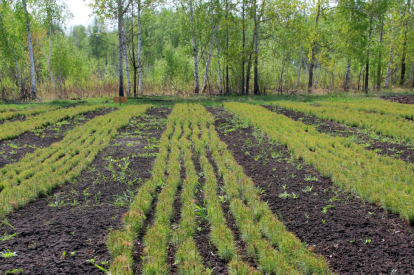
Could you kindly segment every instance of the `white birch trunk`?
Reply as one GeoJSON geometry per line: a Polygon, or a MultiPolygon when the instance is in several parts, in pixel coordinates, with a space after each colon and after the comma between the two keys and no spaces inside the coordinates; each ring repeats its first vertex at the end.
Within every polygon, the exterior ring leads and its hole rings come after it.
{"type": "Polygon", "coordinates": [[[119,72],[119,92],[118,90],[119,97],[123,97],[124,96],[123,85],[123,46],[122,48],[123,42],[122,28],[123,24],[123,9],[122,0],[118,0],[118,51],[118,58],[119,64],[118,68],[119,72]]]}
{"type": "Polygon", "coordinates": [[[125,59],[125,70],[127,78],[127,94],[128,98],[130,96],[131,86],[130,72],[129,69],[128,55],[126,41],[125,28],[124,24],[122,27],[123,45],[123,52],[125,59]]]}
{"type": "Polygon", "coordinates": [[[394,50],[393,47],[390,51],[390,60],[387,68],[387,72],[385,81],[384,88],[389,88],[390,84],[391,76],[392,72],[391,72],[393,64],[394,54],[394,50]]]}
{"type": "Polygon", "coordinates": [[[26,28],[28,40],[28,46],[30,62],[31,76],[31,96],[32,100],[37,98],[36,93],[36,82],[35,67],[33,50],[31,34],[31,29],[28,11],[27,10],[26,0],[22,0],[25,15],[26,19],[26,28]]]}
{"type": "Polygon", "coordinates": [[[212,29],[212,38],[209,49],[209,55],[207,61],[206,60],[205,73],[201,93],[205,93],[207,88],[208,80],[208,73],[211,62],[213,51],[213,46],[216,39],[215,40],[216,34],[216,32],[218,28],[218,26],[215,28],[213,24],[212,29]]]}
{"type": "Polygon", "coordinates": [[[51,37],[51,28],[49,31],[49,47],[48,56],[47,60],[48,68],[49,73],[52,85],[53,93],[56,94],[55,82],[54,81],[53,74],[51,70],[51,50],[52,46],[51,37]]]}
{"type": "Polygon", "coordinates": [[[294,90],[297,91],[298,86],[300,82],[301,74],[302,65],[303,61],[303,51],[302,42],[300,45],[300,57],[299,66],[298,70],[297,79],[294,90]]]}
{"type": "Polygon", "coordinates": [[[220,95],[223,94],[222,83],[222,76],[220,60],[220,51],[219,40],[216,35],[216,40],[217,54],[218,70],[219,86],[219,91],[220,95]]]}
{"type": "Polygon", "coordinates": [[[141,56],[142,50],[142,36],[141,17],[141,1],[139,1],[138,6],[138,23],[137,21],[138,27],[138,91],[140,95],[143,95],[142,80],[142,54],[141,56]]]}
{"type": "Polygon", "coordinates": [[[194,24],[193,5],[193,0],[191,0],[189,1],[190,11],[190,16],[192,35],[192,45],[193,49],[194,67],[195,89],[195,94],[198,94],[199,92],[199,81],[198,62],[198,53],[195,35],[194,30],[194,24]]]}

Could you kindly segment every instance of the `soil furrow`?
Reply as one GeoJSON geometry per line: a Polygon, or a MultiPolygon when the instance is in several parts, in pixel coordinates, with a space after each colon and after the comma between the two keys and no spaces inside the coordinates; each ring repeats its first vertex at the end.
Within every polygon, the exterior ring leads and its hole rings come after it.
{"type": "Polygon", "coordinates": [[[160,138],[166,124],[166,119],[171,110],[164,108],[156,108],[148,111],[146,115],[131,120],[129,126],[121,130],[112,142],[110,146],[100,153],[90,167],[83,172],[76,182],[72,182],[53,191],[50,196],[42,198],[11,214],[7,219],[13,228],[4,224],[0,225],[0,236],[16,234],[15,238],[0,242],[0,251],[9,250],[17,253],[17,257],[5,258],[0,258],[0,270],[2,274],[9,270],[22,269],[21,274],[100,274],[104,273],[89,262],[93,258],[98,265],[108,268],[108,262],[110,258],[106,245],[106,237],[109,230],[121,228],[121,216],[127,211],[129,202],[134,198],[137,188],[142,182],[150,177],[153,163],[158,149],[156,141],[160,138]]]}
{"type": "Polygon", "coordinates": [[[382,99],[398,103],[405,104],[414,104],[414,95],[409,95],[405,96],[398,96],[382,97],[382,99]]]}
{"type": "Polygon", "coordinates": [[[414,274],[414,243],[413,228],[396,215],[387,213],[378,206],[366,204],[358,198],[343,192],[334,187],[331,180],[323,177],[312,167],[291,157],[287,149],[273,142],[259,131],[240,123],[234,116],[220,108],[207,108],[216,118],[215,125],[221,139],[225,142],[235,158],[247,174],[262,191],[262,199],[268,202],[271,209],[287,227],[291,231],[316,252],[322,254],[326,259],[331,269],[339,274],[414,274]]]}
{"type": "Polygon", "coordinates": [[[402,144],[386,142],[372,138],[361,130],[355,127],[352,127],[329,120],[321,119],[313,115],[290,110],[275,106],[262,106],[270,110],[286,116],[295,121],[300,121],[308,125],[313,125],[320,132],[335,136],[339,136],[347,138],[355,138],[355,142],[364,145],[366,150],[372,150],[381,155],[389,156],[413,163],[414,161],[414,146],[409,146],[402,144]]]}
{"type": "Polygon", "coordinates": [[[48,147],[53,143],[61,141],[65,137],[66,133],[76,127],[81,125],[98,116],[105,115],[115,110],[112,108],[107,108],[97,111],[91,112],[76,116],[74,118],[65,120],[61,122],[48,126],[44,128],[24,133],[13,139],[0,142],[0,168],[1,168],[10,163],[16,162],[25,156],[26,154],[34,152],[36,149],[48,147]]]}

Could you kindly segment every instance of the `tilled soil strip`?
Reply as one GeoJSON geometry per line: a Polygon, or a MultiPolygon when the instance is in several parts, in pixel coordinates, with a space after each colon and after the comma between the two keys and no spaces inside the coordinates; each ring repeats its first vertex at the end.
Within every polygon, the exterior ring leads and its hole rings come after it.
{"type": "Polygon", "coordinates": [[[49,147],[51,144],[62,140],[68,131],[89,121],[97,116],[105,115],[115,110],[114,108],[107,108],[92,112],[90,112],[76,116],[71,119],[68,119],[55,124],[50,125],[44,128],[24,133],[13,139],[0,142],[0,168],[1,168],[8,164],[18,161],[28,153],[31,153],[39,148],[49,147]]]}
{"type": "Polygon", "coordinates": [[[409,95],[407,96],[396,96],[386,97],[382,97],[382,99],[398,103],[405,104],[414,104],[414,95],[409,95]]]}
{"type": "Polygon", "coordinates": [[[7,224],[3,222],[0,228],[0,238],[12,234],[17,234],[13,238],[5,241],[0,241],[0,251],[7,251],[16,252],[17,256],[8,258],[0,258],[0,274],[10,271],[22,269],[20,274],[102,274],[104,273],[90,262],[93,258],[96,264],[108,268],[107,262],[110,258],[105,242],[109,230],[121,228],[121,216],[127,211],[129,202],[134,198],[136,189],[142,182],[150,177],[153,163],[155,156],[158,151],[156,142],[160,137],[166,126],[166,119],[171,110],[167,108],[156,108],[148,111],[147,115],[133,119],[128,127],[121,130],[108,148],[99,154],[91,166],[82,173],[77,182],[70,183],[54,191],[50,196],[42,198],[15,212],[7,218],[7,224]]]}
{"type": "Polygon", "coordinates": [[[398,158],[407,162],[414,163],[414,146],[409,146],[401,144],[380,141],[372,138],[356,127],[352,127],[329,120],[321,119],[313,115],[286,109],[276,106],[262,106],[267,109],[286,116],[295,121],[300,121],[307,125],[311,125],[315,126],[316,130],[322,133],[326,133],[334,136],[349,137],[356,137],[355,142],[365,144],[367,145],[365,149],[374,151],[379,154],[398,158]]]}
{"type": "Polygon", "coordinates": [[[414,244],[413,227],[404,222],[395,215],[386,213],[378,206],[366,204],[358,198],[338,190],[334,187],[330,179],[324,178],[312,167],[291,157],[286,148],[274,143],[261,133],[251,127],[245,127],[242,123],[238,123],[236,118],[222,108],[207,108],[216,118],[215,126],[220,137],[228,146],[238,163],[243,166],[246,173],[262,191],[262,199],[267,201],[272,211],[283,221],[287,228],[309,246],[313,247],[314,251],[323,255],[333,271],[342,274],[414,274],[414,244]]]}

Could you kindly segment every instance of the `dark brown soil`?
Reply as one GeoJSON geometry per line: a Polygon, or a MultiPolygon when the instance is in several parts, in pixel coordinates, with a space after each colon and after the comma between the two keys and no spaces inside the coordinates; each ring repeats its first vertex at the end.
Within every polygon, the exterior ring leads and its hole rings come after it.
{"type": "Polygon", "coordinates": [[[338,190],[333,185],[330,179],[324,178],[311,166],[293,159],[286,148],[273,142],[260,132],[250,127],[245,127],[233,116],[220,108],[208,108],[216,117],[215,125],[220,137],[228,146],[236,160],[244,168],[245,172],[263,192],[261,197],[267,201],[272,211],[282,220],[289,230],[309,246],[314,248],[315,252],[323,255],[333,271],[342,274],[414,274],[414,239],[413,232],[414,228],[393,214],[386,213],[378,206],[366,204],[358,198],[338,190]],[[288,194],[288,198],[283,198],[283,194],[288,194]]]}
{"type": "Polygon", "coordinates": [[[49,147],[53,143],[60,141],[65,137],[66,133],[76,127],[81,125],[98,116],[104,115],[112,112],[115,108],[108,108],[75,116],[71,119],[65,120],[55,124],[47,126],[47,127],[24,133],[15,138],[10,140],[0,141],[0,168],[8,164],[18,161],[28,153],[32,152],[39,148],[49,147]]]}
{"type": "Polygon", "coordinates": [[[409,95],[407,96],[399,96],[383,97],[383,99],[388,100],[394,102],[405,104],[414,104],[414,95],[409,95]]]}
{"type": "Polygon", "coordinates": [[[165,127],[166,118],[171,110],[166,108],[158,108],[148,111],[146,116],[133,119],[128,127],[121,130],[109,147],[99,154],[91,166],[81,174],[78,181],[66,185],[54,191],[50,196],[42,198],[11,214],[6,220],[14,227],[7,226],[3,223],[0,227],[0,237],[9,234],[17,234],[14,238],[0,242],[0,251],[10,250],[17,253],[17,257],[5,258],[0,258],[0,274],[16,269],[23,269],[22,274],[104,274],[100,270],[88,261],[92,259],[101,266],[108,268],[107,261],[111,260],[106,245],[106,237],[110,229],[117,229],[121,227],[121,217],[127,210],[128,204],[134,197],[137,187],[151,175],[152,165],[158,150],[157,143],[165,127]]]}
{"type": "Polygon", "coordinates": [[[329,134],[335,136],[339,136],[349,138],[354,138],[354,142],[364,145],[365,149],[372,150],[381,155],[389,156],[413,163],[414,161],[414,146],[410,146],[402,144],[381,141],[381,137],[377,136],[373,138],[365,133],[357,127],[352,127],[329,120],[321,119],[313,115],[285,109],[277,106],[262,106],[270,110],[284,115],[295,121],[300,121],[308,125],[313,125],[320,132],[329,134]]]}

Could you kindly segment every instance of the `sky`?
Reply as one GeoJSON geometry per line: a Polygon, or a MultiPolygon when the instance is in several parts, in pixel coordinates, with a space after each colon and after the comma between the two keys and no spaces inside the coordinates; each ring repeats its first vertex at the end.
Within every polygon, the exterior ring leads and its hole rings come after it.
{"type": "Polygon", "coordinates": [[[87,26],[92,23],[93,17],[90,17],[91,13],[92,15],[92,10],[88,6],[89,3],[91,3],[91,0],[65,0],[65,1],[69,8],[73,16],[73,17],[68,23],[67,27],[69,28],[75,25],[82,25],[87,26]]]}

